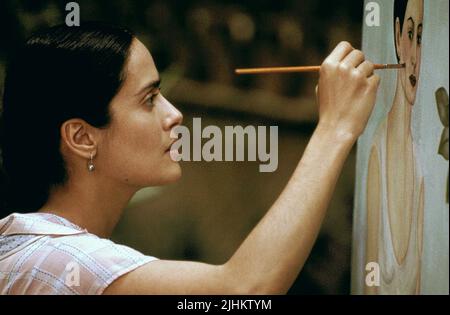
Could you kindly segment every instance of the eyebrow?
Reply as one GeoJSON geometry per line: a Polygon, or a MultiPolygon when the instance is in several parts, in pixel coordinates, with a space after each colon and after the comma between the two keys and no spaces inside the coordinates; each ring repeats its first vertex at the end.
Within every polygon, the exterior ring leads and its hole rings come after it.
{"type": "Polygon", "coordinates": [[[161,84],[161,79],[158,77],[159,78],[147,84],[142,88],[140,90],[136,95],[136,96],[141,95],[144,91],[148,91],[159,88],[161,84]]]}
{"type": "Polygon", "coordinates": [[[409,16],[408,21],[411,21],[413,24],[413,28],[415,24],[415,23],[412,17],[410,17],[409,16]]]}

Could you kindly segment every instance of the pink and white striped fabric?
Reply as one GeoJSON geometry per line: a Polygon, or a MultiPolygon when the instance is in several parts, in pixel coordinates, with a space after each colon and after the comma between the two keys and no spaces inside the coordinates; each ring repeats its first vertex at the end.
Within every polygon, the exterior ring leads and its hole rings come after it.
{"type": "Polygon", "coordinates": [[[152,256],[147,256],[129,247],[117,244],[107,239],[100,238],[56,215],[44,213],[34,213],[26,214],[14,213],[0,221],[0,294],[87,294],[91,295],[102,294],[106,287],[119,277],[147,263],[159,259],[152,256]]]}

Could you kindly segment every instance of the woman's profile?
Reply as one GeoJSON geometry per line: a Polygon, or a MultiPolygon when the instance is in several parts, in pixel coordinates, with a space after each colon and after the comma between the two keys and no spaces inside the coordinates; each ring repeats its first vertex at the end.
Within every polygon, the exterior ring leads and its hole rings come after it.
{"type": "Polygon", "coordinates": [[[176,139],[170,137],[171,131],[182,123],[182,114],[161,94],[160,87],[161,79],[151,54],[133,33],[123,28],[93,23],[84,23],[79,27],[55,26],[32,35],[8,66],[0,124],[0,142],[2,169],[0,228],[0,294],[282,294],[287,292],[303,266],[315,241],[342,167],[353,145],[364,130],[374,105],[380,78],[374,72],[373,64],[347,42],[341,42],[323,62],[317,92],[319,121],[301,160],[278,199],[229,260],[218,265],[189,261],[166,260],[143,254],[127,246],[116,244],[108,239],[129,200],[140,188],[170,184],[181,177],[181,166],[172,159],[171,146],[176,139]]]}
{"type": "Polygon", "coordinates": [[[367,191],[367,224],[368,228],[366,262],[378,262],[380,266],[381,281],[379,289],[367,288],[367,293],[396,294],[411,294],[418,293],[420,288],[424,194],[423,176],[420,169],[418,153],[413,140],[411,121],[418,87],[421,61],[421,50],[423,23],[423,0],[394,0],[394,9],[395,46],[398,62],[406,66],[398,72],[394,99],[391,109],[376,131],[371,148],[368,168],[367,191]]]}

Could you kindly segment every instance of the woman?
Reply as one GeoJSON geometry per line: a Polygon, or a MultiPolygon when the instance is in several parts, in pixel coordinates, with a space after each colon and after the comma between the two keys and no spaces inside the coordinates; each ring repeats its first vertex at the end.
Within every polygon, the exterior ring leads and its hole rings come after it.
{"type": "Polygon", "coordinates": [[[372,145],[368,170],[367,193],[368,224],[367,253],[367,262],[380,262],[381,282],[379,290],[367,289],[368,293],[396,294],[400,293],[409,294],[418,293],[420,288],[420,260],[422,249],[422,236],[424,197],[424,186],[419,164],[418,154],[412,137],[411,118],[419,81],[420,70],[423,15],[423,0],[396,0],[394,13],[395,47],[399,63],[405,64],[405,68],[398,72],[396,89],[393,104],[386,118],[378,128],[372,145]]]}
{"type": "Polygon", "coordinates": [[[196,262],[163,260],[144,255],[128,247],[115,244],[108,239],[124,208],[135,192],[144,187],[167,184],[181,178],[180,166],[170,158],[171,130],[182,123],[182,114],[159,92],[160,77],[150,54],[141,42],[128,31],[115,27],[85,24],[78,28],[54,27],[37,34],[28,40],[23,51],[9,67],[6,80],[1,135],[3,165],[6,181],[5,203],[2,207],[4,219],[0,221],[0,291],[4,294],[196,294],[285,293],[292,284],[310,252],[345,159],[357,138],[363,131],[374,104],[380,77],[373,74],[373,64],[365,59],[363,54],[345,42],[340,43],[324,62],[318,86],[320,121],[299,165],[285,189],[273,206],[232,257],[225,264],[213,265],[196,262]]]}

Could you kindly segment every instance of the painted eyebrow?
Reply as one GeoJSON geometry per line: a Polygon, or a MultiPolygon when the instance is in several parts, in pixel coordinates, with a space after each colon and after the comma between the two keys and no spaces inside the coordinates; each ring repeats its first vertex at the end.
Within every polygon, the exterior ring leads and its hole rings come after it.
{"type": "Polygon", "coordinates": [[[161,83],[161,79],[159,78],[147,84],[141,89],[140,90],[136,95],[136,96],[141,95],[144,91],[156,89],[160,87],[161,83]]]}
{"type": "Polygon", "coordinates": [[[413,28],[415,24],[415,23],[412,17],[410,17],[409,16],[408,21],[411,21],[413,24],[413,28]]]}

